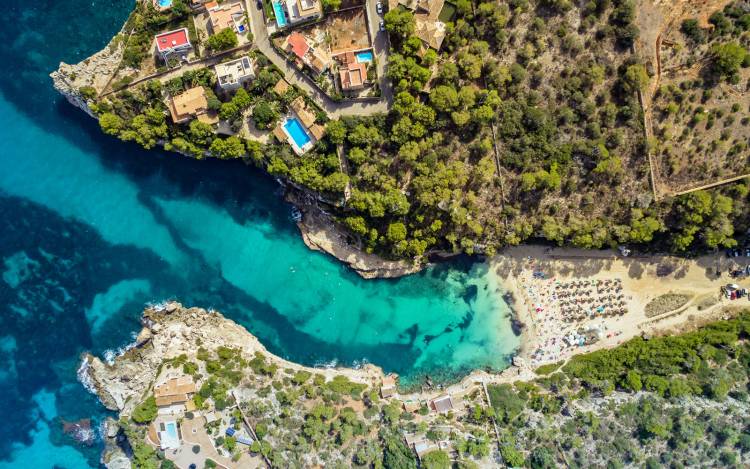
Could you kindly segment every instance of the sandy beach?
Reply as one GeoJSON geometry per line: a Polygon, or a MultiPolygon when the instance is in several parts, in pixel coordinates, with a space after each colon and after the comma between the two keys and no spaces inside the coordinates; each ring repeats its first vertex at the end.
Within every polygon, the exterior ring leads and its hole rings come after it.
{"type": "Polygon", "coordinates": [[[733,283],[743,288],[750,288],[750,278],[732,278],[729,274],[730,269],[746,266],[750,261],[746,256],[728,258],[722,253],[687,259],[665,256],[648,256],[634,255],[626,257],[615,251],[597,251],[529,246],[511,247],[491,260],[491,272],[498,276],[505,293],[512,297],[514,311],[518,320],[524,324],[521,350],[517,362],[532,369],[542,365],[566,360],[573,355],[616,346],[636,336],[670,334],[690,329],[728,314],[729,310],[750,306],[747,297],[731,300],[721,294],[721,286],[733,283]],[[653,300],[648,314],[646,306],[653,300]]]}

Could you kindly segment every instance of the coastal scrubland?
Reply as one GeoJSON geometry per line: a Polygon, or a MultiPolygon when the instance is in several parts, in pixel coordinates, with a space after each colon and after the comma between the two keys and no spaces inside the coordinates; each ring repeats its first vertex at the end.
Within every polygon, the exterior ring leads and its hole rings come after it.
{"type": "Polygon", "coordinates": [[[306,369],[264,352],[251,336],[215,313],[170,306],[171,313],[146,311],[152,334],[139,334],[139,344],[109,365],[92,365],[97,392],[107,402],[127,385],[130,397],[120,403],[120,428],[129,441],[135,468],[167,468],[190,451],[208,467],[218,463],[226,467],[306,467],[417,468],[527,467],[531,468],[576,467],[743,467],[750,461],[750,409],[748,402],[750,367],[750,312],[743,312],[681,335],[633,339],[615,348],[576,356],[565,362],[539,368],[533,378],[520,380],[511,373],[467,379],[444,389],[386,391],[386,378],[379,370],[306,369]],[[188,411],[162,414],[155,402],[153,385],[170,376],[189,376],[197,385],[188,411]],[[161,451],[152,426],[166,418],[178,421],[186,449],[161,451]],[[441,392],[452,396],[452,410],[437,412],[433,401],[441,392]],[[136,367],[142,372],[134,383],[122,383],[119,375],[136,367]],[[252,435],[252,442],[241,442],[238,435],[252,435]]]}
{"type": "Polygon", "coordinates": [[[659,49],[657,69],[651,86],[656,89],[652,105],[655,138],[653,143],[656,160],[656,176],[664,191],[676,192],[748,173],[748,138],[750,134],[750,95],[747,91],[747,84],[750,77],[747,67],[749,59],[746,52],[749,40],[750,13],[741,7],[741,3],[731,3],[725,9],[711,12],[704,25],[698,17],[688,16],[661,34],[658,45],[659,49]]]}
{"type": "MultiPolygon", "coordinates": [[[[216,78],[207,67],[131,85],[119,79],[106,93],[87,93],[105,132],[150,147],[159,144],[194,157],[245,158],[300,190],[314,193],[354,247],[389,258],[421,259],[434,251],[491,254],[502,247],[542,238],[557,244],[593,248],[630,244],[680,253],[742,244],[748,227],[747,186],[745,181],[667,199],[650,185],[653,171],[656,183],[670,177],[675,191],[742,172],[746,142],[748,21],[741,2],[732,2],[722,9],[712,3],[708,24],[689,18],[669,34],[679,39],[671,56],[661,52],[663,66],[674,62],[675,73],[654,68],[634,47],[638,38],[666,25],[651,25],[638,13],[648,0],[596,0],[585,3],[545,0],[478,1],[462,0],[454,4],[446,24],[446,37],[439,51],[425,47],[415,34],[414,14],[400,7],[386,13],[384,21],[391,43],[387,72],[393,87],[393,102],[388,114],[327,116],[305,92],[294,85],[273,91],[282,74],[254,47],[244,51],[259,62],[259,77],[239,92],[215,93],[216,78]],[[273,127],[297,96],[303,96],[327,134],[301,157],[286,144],[251,136],[273,127]],[[218,114],[220,132],[201,122],[175,125],[166,120],[165,98],[197,84],[205,88],[211,110],[218,114]],[[646,120],[640,96],[651,102],[651,86],[656,78],[662,79],[646,120]],[[683,63],[699,74],[683,78],[683,63]]],[[[155,25],[182,24],[184,10],[176,9],[167,17],[140,3],[128,23],[137,26],[127,45],[127,61],[132,68],[144,56],[133,45],[155,25]]]]}
{"type": "Polygon", "coordinates": [[[649,340],[636,338],[616,348],[573,357],[557,372],[558,363],[538,371],[547,375],[534,381],[489,386],[490,397],[497,421],[501,428],[500,450],[507,465],[518,467],[640,467],[739,467],[747,464],[750,457],[750,413],[748,405],[748,378],[750,374],[750,314],[744,313],[733,319],[712,323],[697,331],[674,337],[660,337],[649,340]]]}

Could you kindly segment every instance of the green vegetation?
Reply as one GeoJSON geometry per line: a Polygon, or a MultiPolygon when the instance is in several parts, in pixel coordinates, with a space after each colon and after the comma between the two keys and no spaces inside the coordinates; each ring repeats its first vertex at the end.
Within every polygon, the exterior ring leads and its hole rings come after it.
{"type": "Polygon", "coordinates": [[[421,467],[427,469],[450,469],[452,465],[448,454],[443,451],[437,450],[425,454],[421,461],[421,467]]]}
{"type": "Polygon", "coordinates": [[[238,41],[236,34],[232,28],[226,28],[209,37],[207,41],[207,44],[209,48],[215,51],[222,51],[237,47],[238,41]]]}
{"type": "Polygon", "coordinates": [[[134,421],[138,423],[148,423],[152,421],[156,418],[157,414],[157,408],[154,396],[152,395],[136,407],[133,411],[131,416],[134,421]]]}
{"type": "Polygon", "coordinates": [[[745,413],[750,373],[750,312],[743,312],[733,319],[711,323],[693,332],[673,337],[659,337],[647,341],[640,338],[633,339],[616,348],[575,356],[558,372],[531,382],[487,386],[491,402],[502,430],[500,452],[505,462],[510,466],[556,467],[562,464],[561,453],[566,459],[566,464],[576,467],[612,466],[613,461],[639,466],[653,460],[676,467],[700,466],[717,467],[725,465],[724,460],[746,461],[750,455],[743,445],[750,442],[750,424],[750,416],[745,413]],[[544,420],[545,426],[531,427],[527,422],[544,420]],[[609,400],[613,393],[620,393],[615,400],[609,400]],[[641,396],[633,394],[645,390],[641,396]]]}
{"type": "Polygon", "coordinates": [[[98,93],[97,93],[96,89],[90,86],[84,86],[79,89],[79,92],[83,98],[87,100],[91,100],[96,98],[98,93]]]}
{"type": "Polygon", "coordinates": [[[548,375],[556,371],[562,366],[563,362],[556,362],[558,363],[553,363],[540,366],[535,370],[536,374],[541,375],[548,375]]]}
{"type": "Polygon", "coordinates": [[[329,12],[337,10],[341,7],[342,0],[322,0],[322,5],[325,12],[329,12]]]}
{"type": "MultiPolygon", "coordinates": [[[[654,118],[652,150],[657,157],[656,176],[677,191],[750,172],[748,138],[750,134],[750,119],[740,117],[737,113],[748,108],[750,101],[746,92],[735,92],[747,88],[749,64],[747,15],[740,2],[734,1],[709,16],[710,28],[702,29],[697,18],[685,19],[680,28],[680,32],[671,34],[676,40],[673,53],[663,56],[661,68],[681,71],[673,75],[663,76],[653,101],[654,118]],[[699,74],[689,73],[689,69],[698,70],[699,74]]],[[[719,245],[731,246],[729,239],[746,229],[746,186],[739,186],[722,188],[716,191],[732,199],[734,205],[731,220],[723,223],[726,235],[721,237],[719,245]]],[[[681,242],[691,240],[678,234],[674,244],[682,249],[681,242]]],[[[680,223],[680,219],[675,216],[674,221],[680,223]]]]}
{"type": "Polygon", "coordinates": [[[666,215],[655,207],[645,212],[637,200],[621,190],[619,195],[604,196],[623,183],[647,192],[646,167],[630,160],[645,146],[636,91],[643,88],[649,79],[644,66],[626,52],[638,31],[633,25],[634,5],[629,1],[597,2],[578,8],[571,2],[494,2],[460,1],[440,54],[422,54],[412,12],[400,8],[389,11],[383,18],[394,48],[387,70],[396,94],[392,112],[385,118],[344,118],[332,126],[331,142],[344,145],[351,170],[352,196],[348,204],[354,212],[341,219],[367,250],[394,257],[420,257],[433,248],[472,253],[492,253],[501,246],[518,243],[539,232],[552,241],[594,248],[628,242],[648,242],[665,227],[659,220],[666,215]],[[586,20],[576,31],[568,14],[575,10],[586,20]],[[426,100],[419,94],[429,81],[431,89],[426,100]],[[597,197],[599,204],[585,203],[597,197]],[[555,62],[554,72],[547,63],[555,62]]]}
{"type": "MultiPolygon", "coordinates": [[[[661,172],[679,174],[685,170],[717,178],[723,172],[707,157],[704,162],[684,161],[677,155],[680,144],[696,155],[723,154],[727,172],[738,174],[747,169],[747,139],[742,132],[750,123],[742,114],[747,105],[736,101],[725,109],[712,109],[713,92],[726,83],[741,88],[743,72],[750,62],[747,46],[748,13],[732,4],[710,16],[711,30],[702,30],[697,20],[687,19],[677,27],[690,45],[674,53],[690,56],[684,65],[706,63],[699,79],[677,85],[665,84],[655,98],[655,138],[648,142],[638,93],[650,91],[651,78],[645,62],[630,49],[639,34],[634,0],[592,0],[584,3],[561,0],[461,0],[447,10],[446,36],[439,51],[427,49],[416,35],[415,15],[402,7],[389,10],[383,18],[392,46],[387,72],[393,85],[394,103],[388,114],[365,117],[348,116],[332,121],[295,85],[280,96],[272,88],[282,75],[260,52],[250,52],[257,61],[258,77],[236,93],[214,93],[216,79],[209,69],[188,72],[168,82],[140,84],[108,96],[93,105],[103,132],[150,148],[163,141],[166,148],[196,157],[246,158],[275,176],[316,191],[359,248],[389,258],[421,259],[435,250],[490,255],[502,247],[541,237],[554,244],[600,249],[625,244],[681,252],[735,246],[750,226],[746,213],[748,188],[742,183],[655,202],[651,194],[647,150],[666,160],[661,172]],[[209,106],[234,133],[247,124],[263,132],[271,129],[300,95],[328,133],[313,149],[299,157],[284,141],[266,144],[216,136],[205,124],[175,125],[168,121],[163,100],[193,86],[204,86],[209,106]],[[697,143],[696,135],[710,135],[706,142],[697,143]],[[348,164],[340,164],[339,150],[348,164]]],[[[129,22],[135,33],[126,49],[126,65],[143,61],[141,40],[157,29],[185,20],[180,14],[160,15],[140,3],[129,22]]],[[[208,38],[207,45],[213,52],[233,47],[238,39],[230,28],[208,38]]],[[[326,1],[327,12],[341,7],[339,1],[326,1]]]]}
{"type": "Polygon", "coordinates": [[[721,77],[732,77],[736,76],[746,59],[748,52],[745,48],[737,43],[730,42],[730,43],[717,44],[712,47],[711,52],[712,68],[714,73],[721,77]]]}

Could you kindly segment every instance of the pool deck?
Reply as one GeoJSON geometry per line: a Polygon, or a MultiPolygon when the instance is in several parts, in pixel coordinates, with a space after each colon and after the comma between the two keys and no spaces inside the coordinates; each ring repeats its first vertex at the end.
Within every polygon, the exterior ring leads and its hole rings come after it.
{"type": "Polygon", "coordinates": [[[310,150],[315,144],[317,142],[314,136],[310,134],[309,130],[305,128],[297,115],[291,110],[290,113],[283,119],[279,125],[286,137],[286,140],[290,145],[295,153],[300,156],[310,150]],[[299,146],[287,128],[287,123],[292,119],[296,120],[301,129],[310,140],[301,147],[299,146]]]}

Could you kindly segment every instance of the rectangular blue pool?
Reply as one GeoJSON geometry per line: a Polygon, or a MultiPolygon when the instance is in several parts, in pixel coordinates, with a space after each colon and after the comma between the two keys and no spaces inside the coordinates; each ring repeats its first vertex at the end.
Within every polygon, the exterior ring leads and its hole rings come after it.
{"type": "Polygon", "coordinates": [[[160,431],[158,435],[160,440],[160,447],[163,449],[176,449],[180,447],[180,439],[178,434],[177,423],[174,421],[170,421],[162,424],[164,429],[160,431]]]}
{"type": "Polygon", "coordinates": [[[356,53],[355,58],[356,56],[356,61],[359,63],[368,62],[372,62],[374,57],[373,52],[368,50],[369,51],[364,51],[356,53]]]}
{"type": "Polygon", "coordinates": [[[301,150],[306,145],[311,142],[311,138],[309,136],[306,132],[300,121],[296,118],[290,118],[285,122],[284,127],[289,136],[291,137],[297,147],[301,150]]]}
{"type": "Polygon", "coordinates": [[[278,27],[285,27],[287,24],[286,15],[285,17],[284,9],[280,1],[272,0],[272,4],[278,27]]]}
{"type": "Polygon", "coordinates": [[[178,435],[177,434],[177,430],[176,423],[174,422],[169,422],[165,424],[166,433],[170,438],[177,439],[178,435]]]}
{"type": "Polygon", "coordinates": [[[173,1],[174,0],[158,0],[158,3],[159,7],[163,8],[167,8],[171,6],[173,1]]]}

